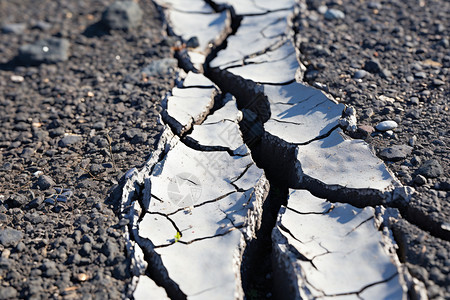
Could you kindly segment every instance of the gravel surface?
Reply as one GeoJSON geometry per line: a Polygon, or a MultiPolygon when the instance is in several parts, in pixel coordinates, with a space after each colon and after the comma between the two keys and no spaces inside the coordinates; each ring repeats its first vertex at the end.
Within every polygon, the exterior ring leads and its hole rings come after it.
{"type": "MultiPolygon", "coordinates": [[[[130,278],[122,230],[127,221],[119,219],[115,199],[120,191],[114,189],[126,171],[143,163],[152,150],[161,128],[157,125],[159,102],[174,82],[173,61],[160,59],[173,57],[171,40],[165,38],[157,11],[150,1],[139,1],[142,16],[134,6],[127,13],[133,16],[130,24],[109,21],[105,10],[114,1],[108,0],[53,1],[49,0],[0,0],[0,258],[0,299],[28,298],[35,299],[61,298],[68,299],[119,299],[126,293],[130,278]],[[47,53],[40,57],[29,52],[37,46],[47,53]]],[[[450,2],[444,0],[338,1],[309,0],[296,19],[297,43],[308,69],[304,77],[305,81],[328,92],[341,102],[356,107],[360,125],[359,136],[370,142],[403,183],[417,190],[410,203],[396,203],[404,218],[393,231],[399,244],[399,256],[413,275],[425,283],[430,299],[450,299],[450,204],[448,195],[450,187],[448,113],[450,53],[449,36],[450,2]],[[379,123],[386,120],[395,121],[396,125],[379,123]]]]}
{"type": "Polygon", "coordinates": [[[116,207],[108,199],[108,195],[118,183],[124,172],[143,163],[153,148],[160,129],[157,123],[160,99],[171,87],[174,76],[173,70],[159,67],[156,72],[143,75],[139,71],[151,63],[173,56],[169,43],[163,37],[159,15],[150,0],[139,3],[144,18],[139,25],[132,24],[128,30],[108,30],[108,24],[100,22],[103,12],[113,1],[87,1],[16,0],[0,2],[0,251],[0,299],[17,298],[46,299],[50,298],[79,299],[122,299],[130,279],[122,231],[124,220],[118,220],[116,207]],[[49,45],[50,56],[44,51],[35,56],[22,50],[38,41],[38,50],[49,45]],[[69,44],[67,58],[59,44],[69,44]],[[44,42],[49,38],[57,42],[51,44],[44,42]]]}

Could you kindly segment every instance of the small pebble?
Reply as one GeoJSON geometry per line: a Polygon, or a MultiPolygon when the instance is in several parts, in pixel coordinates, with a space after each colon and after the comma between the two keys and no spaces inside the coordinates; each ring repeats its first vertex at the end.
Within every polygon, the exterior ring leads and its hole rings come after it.
{"type": "Polygon", "coordinates": [[[11,78],[11,81],[16,83],[20,83],[24,81],[24,77],[19,75],[11,75],[10,80],[11,78]]]}
{"type": "Polygon", "coordinates": [[[367,61],[366,62],[364,66],[364,70],[368,71],[368,72],[376,74],[376,73],[380,72],[382,67],[381,66],[380,62],[376,59],[372,59],[367,61]]]}
{"type": "Polygon", "coordinates": [[[325,19],[330,20],[340,19],[344,19],[345,17],[345,13],[340,10],[336,9],[328,9],[325,13],[324,15],[325,19]]]}
{"type": "Polygon", "coordinates": [[[353,78],[357,79],[361,79],[365,77],[367,75],[367,71],[363,70],[360,70],[356,71],[353,77],[353,78]]]}
{"type": "Polygon", "coordinates": [[[439,79],[433,79],[433,85],[438,86],[444,85],[445,83],[445,82],[439,79]]]}
{"type": "Polygon", "coordinates": [[[418,173],[428,178],[436,178],[443,174],[443,169],[439,162],[435,159],[425,161],[418,170],[418,173]]]}
{"type": "Polygon", "coordinates": [[[19,34],[23,33],[26,29],[26,24],[24,23],[15,23],[13,24],[6,24],[1,27],[1,29],[2,33],[9,34],[19,34]]]}
{"type": "Polygon", "coordinates": [[[386,120],[381,122],[375,126],[375,129],[379,131],[386,131],[394,129],[399,126],[398,125],[395,121],[390,120],[386,120]]]}
{"type": "Polygon", "coordinates": [[[416,72],[414,75],[416,78],[423,79],[427,77],[427,74],[424,72],[416,72]]]}
{"type": "Polygon", "coordinates": [[[69,54],[69,47],[70,43],[67,39],[59,38],[52,37],[47,39],[37,41],[33,44],[22,45],[19,49],[19,54],[18,58],[22,63],[30,65],[38,65],[42,63],[46,63],[50,64],[68,60],[69,54]]]}
{"type": "Polygon", "coordinates": [[[82,140],[82,136],[76,135],[66,135],[58,143],[60,147],[67,147],[70,145],[75,144],[81,141],[82,140]]]}
{"type": "Polygon", "coordinates": [[[421,186],[425,184],[426,184],[427,181],[425,177],[419,174],[420,175],[417,175],[414,179],[414,181],[413,181],[416,185],[421,186]]]}
{"type": "Polygon", "coordinates": [[[411,97],[410,99],[411,103],[415,105],[419,105],[420,101],[419,103],[419,98],[417,97],[411,97]]]}
{"type": "Polygon", "coordinates": [[[404,159],[411,154],[413,148],[409,146],[405,145],[394,145],[386,148],[381,151],[380,151],[379,155],[382,159],[392,161],[398,161],[404,159]]]}
{"type": "Polygon", "coordinates": [[[56,184],[50,176],[44,175],[40,175],[37,182],[37,186],[42,190],[46,190],[51,187],[55,185],[56,184]]]}
{"type": "Polygon", "coordinates": [[[137,27],[140,23],[143,17],[143,13],[137,2],[131,1],[117,1],[110,5],[103,13],[102,18],[102,22],[111,29],[128,30],[132,28],[137,27]]]}

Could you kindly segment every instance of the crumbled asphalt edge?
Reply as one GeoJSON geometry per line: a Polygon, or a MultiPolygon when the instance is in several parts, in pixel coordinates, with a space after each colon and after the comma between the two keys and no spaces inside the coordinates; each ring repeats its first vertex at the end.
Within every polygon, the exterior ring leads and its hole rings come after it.
{"type": "MultiPolygon", "coordinates": [[[[242,283],[246,297],[251,298],[255,295],[259,297],[272,294],[272,287],[271,266],[258,263],[266,258],[270,257],[271,249],[270,250],[271,239],[264,239],[261,237],[267,237],[275,223],[278,212],[281,205],[286,203],[287,195],[287,187],[279,188],[280,185],[271,185],[271,192],[277,194],[278,197],[269,197],[266,203],[271,208],[264,211],[263,222],[261,229],[258,233],[261,242],[254,243],[250,243],[246,249],[247,257],[252,258],[242,262],[241,270],[242,276],[242,283]],[[280,198],[279,196],[281,191],[285,195],[280,198]],[[272,198],[277,198],[277,200],[269,200],[272,198]]],[[[214,80],[214,75],[209,74],[208,64],[214,56],[217,51],[226,47],[226,37],[222,42],[212,48],[204,67],[207,77],[215,81],[224,92],[231,92],[236,96],[239,109],[244,109],[244,119],[240,125],[246,144],[250,147],[252,151],[257,149],[258,140],[260,137],[253,134],[255,130],[247,130],[254,125],[254,120],[249,123],[247,118],[245,118],[245,109],[253,110],[259,120],[261,126],[270,116],[270,109],[267,111],[267,98],[262,94],[253,94],[255,89],[240,89],[237,96],[236,91],[219,84],[218,80],[214,80]],[[249,99],[256,99],[256,101],[250,101],[250,106],[247,98],[239,103],[243,97],[238,95],[243,92],[247,97],[249,92],[251,96],[249,99]],[[261,106],[266,108],[261,113],[261,106]]],[[[241,20],[241,16],[236,16],[232,7],[217,6],[213,5],[216,9],[229,9],[232,20],[232,30],[230,34],[234,34],[239,26],[241,20]]],[[[185,297],[177,287],[176,283],[171,283],[163,282],[170,297],[176,299],[185,297]]],[[[171,279],[161,274],[149,274],[158,284],[162,285],[161,279],[161,275],[171,282],[171,279]]],[[[180,61],[179,65],[184,67],[186,71],[192,71],[192,64],[180,61]]],[[[184,60],[188,56],[181,54],[175,56],[180,60],[184,60]]],[[[354,195],[360,199],[365,197],[355,190],[354,195]]],[[[380,195],[381,199],[390,195],[380,195]]],[[[147,253],[147,259],[152,260],[147,253]]],[[[249,80],[245,83],[252,85],[249,80]]],[[[370,205],[380,204],[372,202],[370,205]]],[[[173,33],[168,28],[169,34],[173,33]]],[[[316,186],[313,182],[312,186],[316,186]]]]}
{"type": "MultiPolygon", "coordinates": [[[[128,272],[129,261],[122,260],[125,253],[124,240],[120,238],[126,220],[118,218],[117,202],[114,202],[120,194],[114,187],[118,180],[120,172],[142,160],[141,154],[134,154],[136,160],[131,162],[127,159],[123,159],[117,154],[115,146],[134,149],[145,148],[144,143],[131,146],[121,134],[121,130],[113,130],[108,133],[108,128],[101,126],[97,130],[95,138],[102,137],[102,142],[105,142],[108,135],[113,139],[113,156],[117,159],[115,167],[109,157],[111,153],[104,146],[96,146],[97,139],[87,135],[85,129],[90,130],[93,123],[82,125],[82,145],[70,146],[55,155],[51,153],[53,167],[51,171],[41,165],[29,165],[29,161],[33,162],[34,154],[31,158],[19,155],[0,157],[0,161],[6,164],[9,157],[16,158],[12,171],[6,174],[10,176],[18,170],[22,172],[23,180],[17,186],[19,190],[33,184],[36,180],[31,176],[33,172],[42,168],[45,174],[51,173],[57,183],[56,187],[68,187],[72,189],[72,195],[65,204],[61,202],[54,205],[43,203],[44,197],[49,197],[53,187],[42,192],[33,185],[26,195],[20,194],[20,199],[26,201],[32,199],[30,203],[20,208],[5,207],[2,199],[0,209],[2,221],[8,223],[12,226],[25,231],[24,239],[16,248],[21,250],[11,249],[9,261],[15,264],[17,260],[23,264],[16,268],[12,263],[6,278],[2,278],[2,284],[10,284],[10,290],[17,289],[17,296],[22,298],[33,297],[56,298],[59,294],[63,296],[74,296],[74,292],[80,297],[89,295],[100,298],[121,298],[120,294],[127,289],[129,276],[122,276],[128,272]],[[89,173],[89,165],[78,166],[80,156],[89,157],[95,153],[105,157],[108,162],[106,169],[101,175],[89,173]],[[102,249],[102,244],[105,240],[101,241],[97,240],[99,234],[101,240],[105,235],[111,245],[116,245],[119,250],[113,254],[117,260],[109,262],[107,267],[101,265],[101,260],[95,261],[96,256],[107,251],[102,249]],[[35,227],[35,232],[40,231],[44,223],[51,230],[33,241],[27,235],[28,227],[35,227]],[[65,263],[64,255],[69,256],[67,261],[78,255],[79,250],[84,252],[81,266],[71,262],[65,263]],[[80,249],[82,244],[78,239],[88,240],[90,245],[93,237],[94,243],[91,253],[87,253],[88,247],[84,250],[80,249]],[[41,266],[39,257],[47,257],[56,262],[56,269],[50,264],[41,266]],[[35,265],[29,268],[29,262],[25,254],[31,252],[34,257],[29,259],[35,265]],[[58,163],[59,156],[65,157],[66,161],[62,168],[58,163]],[[96,234],[94,228],[99,227],[103,233],[96,234]],[[73,237],[76,241],[74,245],[69,245],[73,237]],[[110,194],[104,205],[104,196],[110,194]],[[76,279],[79,274],[87,277],[76,279]],[[31,268],[31,275],[26,273],[31,268]],[[39,282],[36,277],[44,279],[39,282]],[[85,260],[91,259],[90,264],[85,260]],[[73,178],[66,178],[74,174],[73,178]],[[112,186],[114,191],[108,190],[112,186]],[[59,251],[66,247],[66,251],[59,251]],[[105,281],[109,288],[104,286],[105,281]],[[2,219],[6,214],[6,220],[2,219]],[[24,158],[21,162],[19,157],[24,158]],[[111,171],[117,167],[119,169],[111,171]],[[92,265],[88,270],[88,265],[92,265]],[[21,258],[17,259],[21,254],[21,258]]],[[[71,60],[55,65],[42,65],[38,67],[16,66],[16,60],[12,59],[11,61],[0,66],[2,71],[21,74],[26,79],[22,86],[31,89],[25,84],[32,79],[35,85],[30,88],[39,90],[40,94],[36,99],[28,99],[31,103],[40,101],[39,97],[47,96],[51,98],[57,94],[66,95],[67,84],[59,82],[63,76],[58,76],[55,81],[61,85],[52,88],[53,73],[70,65],[77,74],[69,80],[76,83],[69,87],[77,86],[69,98],[84,97],[88,100],[95,99],[92,103],[97,100],[103,101],[106,94],[112,99],[124,101],[128,105],[134,101],[138,102],[134,94],[129,97],[122,85],[129,84],[128,78],[115,78],[113,88],[108,90],[109,85],[108,81],[102,85],[99,78],[99,84],[92,83],[92,78],[81,76],[84,83],[79,85],[80,79],[77,75],[81,73],[88,74],[93,69],[86,71],[81,64],[77,66],[71,65],[71,60]],[[86,96],[86,92],[91,89],[95,92],[94,96],[86,96]],[[96,92],[102,93],[101,100],[97,98],[96,92]],[[46,82],[43,77],[38,76],[49,76],[46,82]]],[[[34,20],[30,20],[28,26],[32,29],[19,38],[11,38],[16,42],[28,41],[39,36],[51,34],[59,34],[63,36],[69,36],[71,40],[76,40],[71,58],[76,59],[82,58],[83,51],[77,52],[81,47],[92,44],[92,48],[102,49],[98,45],[102,43],[100,36],[91,36],[77,31],[78,26],[61,26],[59,17],[71,19],[72,17],[78,21],[82,18],[82,22],[88,29],[98,25],[92,23],[98,15],[105,8],[104,3],[98,3],[88,11],[83,5],[83,12],[77,11],[77,6],[66,7],[58,11],[58,16],[50,18],[52,23],[46,24],[54,26],[50,32],[40,32],[41,29],[31,28],[34,20]]],[[[42,129],[46,128],[52,119],[60,130],[68,124],[61,123],[57,115],[66,117],[73,112],[60,108],[63,101],[58,95],[56,102],[53,107],[55,116],[50,113],[51,119],[47,119],[48,113],[42,112],[46,117],[42,117],[42,129]]],[[[171,52],[167,49],[162,51],[153,47],[144,55],[145,59],[138,58],[139,63],[131,64],[131,69],[135,66],[149,61],[148,57],[170,56],[171,52]]],[[[108,33],[97,27],[96,29],[107,39],[111,40],[114,35],[121,37],[128,36],[127,42],[132,43],[136,41],[137,31],[129,34],[117,32],[108,33]]],[[[140,81],[133,90],[141,92],[140,96],[153,105],[148,98],[147,90],[148,84],[140,81]]],[[[33,143],[31,143],[31,134],[21,128],[23,138],[21,140],[25,146],[34,146],[36,139],[33,135],[33,143]]],[[[116,38],[117,52],[126,47],[125,39],[116,38]]],[[[7,250],[2,254],[2,272],[8,267],[7,250]]],[[[12,57],[11,52],[15,51],[14,47],[8,47],[2,50],[6,57],[12,57]]],[[[53,142],[61,138],[52,136],[53,139],[42,141],[56,147],[53,142]]],[[[88,106],[83,116],[91,120],[90,109],[93,107],[88,106]]],[[[165,78],[160,83],[156,85],[156,89],[164,90],[165,78]]],[[[31,118],[25,121],[21,115],[20,120],[31,128],[31,118]]],[[[107,127],[118,125],[109,119],[105,122],[107,127]]],[[[67,129],[77,132],[81,128],[77,128],[73,123],[67,129]]],[[[8,143],[8,137],[6,141],[2,140],[0,146],[3,150],[8,143]]],[[[30,14],[37,14],[36,20],[42,18],[37,9],[30,14]]],[[[122,68],[114,70],[114,76],[127,68],[122,68]]],[[[69,100],[65,108],[72,108],[74,103],[69,100]]],[[[6,75],[5,82],[8,88],[12,85],[6,75]]],[[[16,102],[20,103],[22,95],[17,93],[16,102]]],[[[57,9],[60,5],[53,1],[52,7],[57,9]]],[[[35,156],[44,156],[40,150],[35,156]]],[[[114,112],[114,108],[104,110],[108,112],[114,112]]],[[[149,21],[148,24],[157,25],[154,21],[149,21]]],[[[7,94],[5,98],[15,97],[13,95],[7,94]]],[[[35,116],[35,112],[31,110],[30,116],[35,116]]],[[[154,129],[150,129],[151,134],[156,134],[154,129]]],[[[126,127],[135,125],[131,121],[126,127]]],[[[25,113],[25,105],[20,109],[25,113]]],[[[43,104],[52,103],[50,99],[43,104]]],[[[128,111],[133,112],[133,105],[128,111]]],[[[34,129],[34,134],[41,130],[34,129]]],[[[154,16],[156,14],[152,12],[148,15],[154,16]]],[[[107,106],[110,102],[102,102],[107,106]]],[[[119,124],[125,126],[125,117],[124,122],[119,124]]],[[[8,102],[2,103],[2,105],[8,105],[8,102]]],[[[6,190],[1,193],[11,192],[6,190]]],[[[42,142],[38,137],[38,143],[42,142]]],[[[6,171],[2,167],[1,172],[6,171]]],[[[15,106],[11,104],[8,108],[15,106]]],[[[148,115],[153,116],[154,112],[148,115]]],[[[150,8],[154,4],[150,3],[150,8]]],[[[144,7],[149,8],[146,4],[144,7]]]]}

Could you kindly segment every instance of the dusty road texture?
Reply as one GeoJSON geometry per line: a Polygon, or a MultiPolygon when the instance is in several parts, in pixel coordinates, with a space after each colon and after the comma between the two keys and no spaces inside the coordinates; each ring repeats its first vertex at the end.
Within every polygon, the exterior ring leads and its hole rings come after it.
{"type": "MultiPolygon", "coordinates": [[[[355,108],[338,102],[330,95],[303,82],[305,69],[296,43],[300,34],[294,21],[307,5],[293,1],[191,1],[188,6],[182,1],[159,1],[158,5],[165,18],[168,33],[181,38],[176,54],[182,69],[176,86],[165,99],[161,119],[166,126],[156,150],[142,169],[130,171],[122,196],[123,216],[130,221],[127,231],[128,248],[133,258],[133,298],[138,299],[159,298],[182,299],[257,299],[274,297],[280,299],[448,299],[448,254],[431,263],[407,254],[415,246],[404,237],[427,229],[428,214],[418,208],[416,214],[405,213],[412,197],[418,194],[413,187],[404,185],[375,153],[373,148],[364,140],[350,138],[359,135],[355,108]],[[432,274],[438,267],[443,277],[417,275],[418,268],[432,274]]],[[[448,224],[440,217],[432,221],[439,225],[423,245],[424,249],[431,244],[440,249],[448,249],[448,224]]],[[[377,130],[384,131],[395,128],[391,121],[377,125],[377,130]]],[[[324,14],[340,15],[335,10],[324,14]]]]}

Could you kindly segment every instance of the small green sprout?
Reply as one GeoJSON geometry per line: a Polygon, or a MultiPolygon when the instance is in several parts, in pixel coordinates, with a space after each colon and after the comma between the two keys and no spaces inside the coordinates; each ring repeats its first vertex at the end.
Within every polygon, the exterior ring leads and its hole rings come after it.
{"type": "Polygon", "coordinates": [[[179,240],[180,240],[182,235],[181,234],[181,233],[177,231],[176,235],[175,236],[175,242],[179,242],[179,240]]]}

